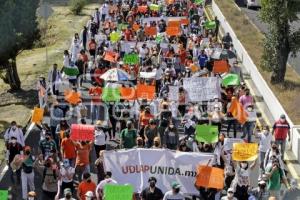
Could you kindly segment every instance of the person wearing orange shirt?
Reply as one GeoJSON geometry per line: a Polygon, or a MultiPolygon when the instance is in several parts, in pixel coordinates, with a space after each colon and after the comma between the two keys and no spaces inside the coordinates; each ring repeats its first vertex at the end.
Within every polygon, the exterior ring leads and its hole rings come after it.
{"type": "Polygon", "coordinates": [[[65,138],[62,139],[61,146],[61,154],[63,157],[63,159],[68,159],[71,166],[74,166],[75,162],[76,154],[76,149],[75,145],[73,141],[70,137],[70,132],[65,132],[65,138]]]}
{"type": "Polygon", "coordinates": [[[77,154],[76,155],[76,159],[75,170],[79,180],[81,180],[82,177],[81,177],[83,173],[88,172],[90,172],[90,152],[92,148],[94,142],[82,141],[80,143],[76,143],[76,150],[77,154]]]}
{"type": "Polygon", "coordinates": [[[139,135],[144,139],[144,129],[149,123],[150,119],[152,119],[155,117],[151,114],[150,109],[150,108],[148,105],[145,109],[145,111],[144,111],[140,114],[139,123],[140,131],[139,135]]]}
{"type": "Polygon", "coordinates": [[[89,51],[91,57],[92,55],[95,59],[96,52],[97,44],[95,40],[96,39],[91,39],[91,41],[89,43],[89,51]]]}
{"type": "Polygon", "coordinates": [[[94,195],[95,194],[96,186],[96,184],[91,180],[91,176],[90,173],[84,173],[83,176],[83,181],[79,184],[77,192],[77,196],[78,200],[86,200],[86,193],[90,191],[91,193],[92,191],[94,195]]]}
{"type": "Polygon", "coordinates": [[[90,88],[89,90],[89,94],[91,97],[91,117],[92,123],[93,125],[94,121],[99,119],[100,111],[100,105],[101,99],[102,89],[98,83],[97,82],[95,86],[90,88]]]}

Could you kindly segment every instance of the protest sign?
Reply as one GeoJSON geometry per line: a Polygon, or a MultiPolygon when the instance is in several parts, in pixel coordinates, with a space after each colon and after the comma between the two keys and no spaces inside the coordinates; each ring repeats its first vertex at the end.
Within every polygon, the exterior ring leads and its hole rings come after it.
{"type": "Polygon", "coordinates": [[[144,28],[145,32],[145,35],[150,36],[155,36],[157,33],[157,28],[155,27],[146,27],[144,28]]]}
{"type": "Polygon", "coordinates": [[[132,29],[135,31],[137,31],[140,27],[141,26],[137,24],[133,24],[132,29]]]}
{"type": "Polygon", "coordinates": [[[240,79],[238,74],[227,74],[223,77],[222,78],[222,85],[226,87],[231,86],[235,86],[240,84],[240,79]]]}
{"type": "Polygon", "coordinates": [[[197,172],[195,185],[198,187],[212,188],[219,189],[223,189],[224,187],[224,171],[223,169],[207,166],[201,165],[197,167],[197,172]]]}
{"type": "Polygon", "coordinates": [[[124,56],[124,60],[123,58],[125,64],[129,64],[131,65],[138,64],[139,60],[138,55],[139,54],[133,53],[129,54],[125,54],[124,56]]]}
{"type": "Polygon", "coordinates": [[[184,25],[188,25],[189,23],[189,22],[188,18],[185,18],[181,19],[181,24],[184,25]]]}
{"type": "Polygon", "coordinates": [[[79,103],[81,100],[80,96],[81,97],[80,93],[73,91],[67,90],[64,92],[65,98],[65,100],[71,104],[75,105],[79,103]]]}
{"type": "Polygon", "coordinates": [[[136,93],[134,88],[127,88],[124,87],[120,88],[120,90],[121,98],[125,100],[135,100],[136,98],[136,93]]]}
{"type": "Polygon", "coordinates": [[[229,66],[227,61],[225,60],[217,60],[219,61],[214,61],[213,70],[214,73],[224,73],[229,71],[229,66]]]}
{"type": "Polygon", "coordinates": [[[142,13],[146,13],[148,9],[148,7],[146,6],[138,6],[138,12],[142,13]]]}
{"type": "Polygon", "coordinates": [[[39,123],[43,120],[44,110],[44,109],[36,107],[35,106],[32,114],[31,122],[34,123],[39,123]]]}
{"type": "Polygon", "coordinates": [[[110,35],[110,39],[113,43],[118,42],[121,38],[121,33],[117,32],[114,31],[114,33],[113,31],[110,35]]]}
{"type": "Polygon", "coordinates": [[[102,100],[106,102],[113,102],[120,101],[121,96],[120,91],[120,89],[118,88],[103,88],[102,96],[102,100]]]}
{"type": "Polygon", "coordinates": [[[156,74],[156,71],[152,72],[140,72],[140,78],[151,79],[151,78],[155,78],[156,74]]]}
{"type": "Polygon", "coordinates": [[[0,199],[3,200],[8,200],[8,190],[0,190],[0,199]]]}
{"type": "Polygon", "coordinates": [[[170,27],[168,26],[166,30],[167,35],[172,36],[176,36],[180,35],[181,31],[180,32],[180,27],[176,27],[172,26],[170,27]]]}
{"type": "Polygon", "coordinates": [[[169,86],[168,100],[169,99],[171,101],[178,101],[179,99],[179,86],[169,86]]]}
{"type": "Polygon", "coordinates": [[[106,184],[104,187],[104,199],[107,200],[132,200],[133,196],[133,186],[131,185],[120,185],[106,184]]]}
{"type": "Polygon", "coordinates": [[[77,76],[79,73],[79,71],[77,67],[63,67],[63,71],[66,75],[71,76],[77,76]]]}
{"type": "Polygon", "coordinates": [[[186,93],[186,102],[191,102],[208,101],[212,99],[216,96],[220,96],[220,88],[219,79],[216,77],[193,77],[191,78],[184,78],[183,81],[183,88],[185,89],[186,93]]]}
{"type": "Polygon", "coordinates": [[[224,151],[227,151],[232,150],[234,142],[235,143],[244,143],[244,140],[239,138],[225,138],[224,141],[224,151]]]}
{"type": "Polygon", "coordinates": [[[215,29],[216,27],[216,22],[214,21],[207,21],[204,25],[205,28],[208,29],[215,29]]]}
{"type": "Polygon", "coordinates": [[[104,60],[111,62],[116,62],[117,58],[117,53],[110,51],[106,51],[105,53],[104,60]]]}
{"type": "Polygon", "coordinates": [[[146,85],[138,84],[136,90],[136,94],[138,99],[142,99],[153,100],[155,97],[155,86],[150,86],[146,85]]]}
{"type": "Polygon", "coordinates": [[[237,119],[240,124],[244,124],[247,120],[248,118],[248,114],[243,107],[239,102],[237,99],[238,98],[233,97],[231,103],[229,110],[229,111],[235,119],[237,119]]]}
{"type": "Polygon", "coordinates": [[[160,7],[159,5],[155,4],[150,4],[150,10],[153,11],[159,11],[160,7]]]}
{"type": "Polygon", "coordinates": [[[232,159],[236,161],[253,161],[257,158],[258,154],[257,155],[258,148],[258,144],[256,143],[235,143],[233,144],[232,155],[232,159]]]}
{"type": "Polygon", "coordinates": [[[171,189],[170,183],[176,180],[181,186],[181,190],[183,193],[194,194],[199,194],[199,191],[194,186],[194,182],[196,174],[197,165],[205,165],[215,156],[212,154],[193,152],[178,152],[166,149],[150,149],[136,148],[136,149],[112,151],[104,151],[104,165],[106,171],[111,171],[116,181],[120,184],[129,184],[133,185],[134,191],[140,193],[144,188],[148,186],[148,178],[154,176],[158,179],[157,185],[164,193],[171,189]]]}
{"type": "Polygon", "coordinates": [[[94,131],[95,129],[93,125],[79,124],[72,124],[71,127],[71,133],[70,138],[75,141],[93,141],[94,139],[94,131]]]}
{"type": "Polygon", "coordinates": [[[218,135],[219,133],[218,128],[217,126],[205,125],[197,125],[196,128],[196,140],[199,142],[204,142],[209,144],[214,143],[216,143],[218,140],[218,135]]]}
{"type": "Polygon", "coordinates": [[[180,27],[181,21],[168,21],[168,27],[180,27]]]}

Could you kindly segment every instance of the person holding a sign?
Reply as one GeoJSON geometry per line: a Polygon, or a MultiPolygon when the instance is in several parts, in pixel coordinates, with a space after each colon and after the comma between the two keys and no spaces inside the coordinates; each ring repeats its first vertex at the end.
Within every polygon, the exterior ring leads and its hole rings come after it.
{"type": "Polygon", "coordinates": [[[77,192],[77,196],[78,200],[87,200],[86,195],[86,193],[90,191],[94,193],[96,189],[96,185],[91,179],[91,174],[89,173],[84,173],[83,176],[83,181],[81,181],[78,187],[77,192]]]}

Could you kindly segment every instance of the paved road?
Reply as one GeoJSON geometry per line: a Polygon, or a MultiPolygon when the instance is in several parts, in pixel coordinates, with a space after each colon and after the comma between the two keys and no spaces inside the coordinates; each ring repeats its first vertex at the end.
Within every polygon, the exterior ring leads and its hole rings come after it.
{"type": "MultiPolygon", "coordinates": [[[[255,9],[255,8],[248,9],[244,6],[243,1],[245,0],[235,0],[237,5],[238,5],[249,18],[258,28],[258,29],[264,33],[267,33],[268,31],[267,25],[260,20],[259,17],[259,9],[255,9]]],[[[299,75],[300,73],[300,52],[298,52],[296,57],[289,56],[288,63],[296,70],[299,75]]],[[[296,30],[300,28],[300,22],[294,22],[292,25],[293,30],[296,30]]],[[[298,15],[299,16],[300,18],[300,15],[298,15]]]]}

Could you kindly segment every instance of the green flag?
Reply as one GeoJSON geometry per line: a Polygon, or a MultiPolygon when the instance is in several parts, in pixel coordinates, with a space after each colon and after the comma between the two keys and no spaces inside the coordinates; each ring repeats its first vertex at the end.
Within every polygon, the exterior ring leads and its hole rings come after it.
{"type": "Polygon", "coordinates": [[[8,190],[0,190],[0,200],[7,200],[8,198],[8,190]]]}
{"type": "Polygon", "coordinates": [[[216,27],[216,22],[214,21],[207,21],[204,25],[206,29],[215,29],[216,27]]]}
{"type": "Polygon", "coordinates": [[[132,53],[134,54],[125,54],[124,57],[124,63],[127,64],[137,64],[139,61],[138,54],[132,53]]]}
{"type": "Polygon", "coordinates": [[[118,42],[121,38],[121,33],[117,32],[112,32],[110,35],[110,39],[113,43],[118,42]]]}
{"type": "Polygon", "coordinates": [[[106,184],[104,187],[104,199],[107,200],[132,200],[133,196],[133,189],[132,185],[114,185],[106,184]]]}
{"type": "Polygon", "coordinates": [[[121,97],[120,90],[119,88],[103,88],[102,99],[103,101],[108,102],[114,102],[119,101],[121,97]]]}
{"type": "Polygon", "coordinates": [[[235,86],[240,84],[240,80],[239,75],[235,74],[228,74],[224,76],[222,81],[222,85],[226,87],[229,86],[235,86]]]}
{"type": "Polygon", "coordinates": [[[150,4],[150,10],[154,11],[158,11],[160,9],[160,5],[154,4],[150,4]]]}
{"type": "Polygon", "coordinates": [[[204,0],[195,0],[195,4],[199,4],[197,5],[202,4],[204,3],[204,0]]]}
{"type": "Polygon", "coordinates": [[[217,126],[205,125],[197,125],[196,128],[196,140],[199,142],[212,143],[214,143],[218,141],[218,128],[217,126]]]}
{"type": "Polygon", "coordinates": [[[79,71],[77,67],[64,67],[64,70],[63,70],[66,75],[71,76],[77,76],[79,73],[79,71]]]}

